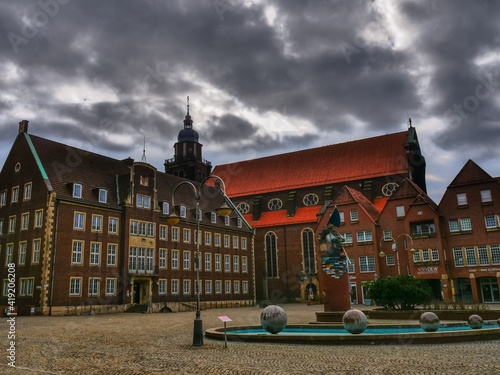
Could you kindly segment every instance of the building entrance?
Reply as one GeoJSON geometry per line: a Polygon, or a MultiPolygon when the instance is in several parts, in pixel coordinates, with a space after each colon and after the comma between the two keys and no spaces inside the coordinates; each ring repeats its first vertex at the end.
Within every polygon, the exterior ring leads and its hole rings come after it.
{"type": "Polygon", "coordinates": [[[485,303],[496,303],[500,302],[499,288],[498,283],[496,278],[481,278],[480,281],[481,287],[482,301],[485,303]]]}
{"type": "Polygon", "coordinates": [[[140,302],[140,282],[134,282],[133,295],[133,303],[135,303],[139,304],[140,302]]]}

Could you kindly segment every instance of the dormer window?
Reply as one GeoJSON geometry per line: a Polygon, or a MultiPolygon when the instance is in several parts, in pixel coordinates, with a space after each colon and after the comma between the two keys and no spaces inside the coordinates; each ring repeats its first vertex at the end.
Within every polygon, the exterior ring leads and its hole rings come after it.
{"type": "Polygon", "coordinates": [[[242,228],[242,220],[241,218],[237,218],[237,224],[238,228],[242,228]]]}
{"type": "Polygon", "coordinates": [[[228,226],[230,225],[230,220],[229,216],[225,216],[224,219],[225,221],[225,225],[228,226]]]}
{"type": "Polygon", "coordinates": [[[102,203],[107,203],[107,190],[103,189],[99,189],[99,202],[102,203]]]}
{"type": "Polygon", "coordinates": [[[163,214],[168,215],[169,213],[169,202],[163,202],[162,209],[163,214]]]}
{"type": "Polygon", "coordinates": [[[180,207],[180,217],[185,218],[186,218],[187,213],[186,206],[182,205],[180,207]]]}
{"type": "Polygon", "coordinates": [[[217,214],[215,212],[211,212],[211,223],[215,224],[217,220],[217,214]]]}
{"type": "Polygon", "coordinates": [[[77,183],[74,183],[73,186],[73,192],[72,196],[75,198],[81,199],[82,197],[82,185],[77,183]]]}

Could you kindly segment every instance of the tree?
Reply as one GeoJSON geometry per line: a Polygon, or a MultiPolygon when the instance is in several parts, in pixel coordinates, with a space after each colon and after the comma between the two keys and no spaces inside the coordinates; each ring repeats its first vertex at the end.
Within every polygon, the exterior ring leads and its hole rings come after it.
{"type": "Polygon", "coordinates": [[[406,275],[399,275],[398,277],[386,278],[381,278],[374,282],[369,291],[371,296],[375,301],[377,305],[390,309],[413,310],[418,305],[430,302],[433,298],[433,294],[432,290],[426,281],[422,279],[418,279],[412,276],[406,275]]]}

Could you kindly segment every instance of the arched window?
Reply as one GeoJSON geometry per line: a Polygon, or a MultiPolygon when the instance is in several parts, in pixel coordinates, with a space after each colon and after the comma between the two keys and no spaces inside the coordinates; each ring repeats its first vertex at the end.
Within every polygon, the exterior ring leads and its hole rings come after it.
{"type": "Polygon", "coordinates": [[[267,274],[267,278],[274,278],[278,277],[277,255],[276,236],[275,232],[270,232],[265,235],[266,252],[267,274]]]}
{"type": "Polygon", "coordinates": [[[302,245],[303,249],[304,269],[305,274],[311,274],[316,273],[316,269],[314,253],[314,232],[310,229],[305,229],[302,233],[302,245]]]}

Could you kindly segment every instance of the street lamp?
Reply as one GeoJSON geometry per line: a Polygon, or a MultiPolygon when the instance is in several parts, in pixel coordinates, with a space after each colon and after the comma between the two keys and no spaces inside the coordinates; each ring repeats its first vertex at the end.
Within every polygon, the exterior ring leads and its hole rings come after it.
{"type": "MultiPolygon", "coordinates": [[[[167,222],[172,225],[176,225],[180,220],[179,216],[175,214],[175,193],[180,186],[187,185],[193,189],[195,195],[196,205],[196,223],[197,229],[195,237],[196,243],[196,254],[195,258],[196,274],[196,286],[197,302],[196,317],[194,321],[193,346],[203,346],[203,330],[200,307],[200,241],[200,222],[199,211],[202,187],[208,180],[213,178],[217,180],[221,183],[223,196],[225,198],[227,197],[225,193],[225,185],[223,181],[220,177],[214,175],[210,175],[200,183],[198,188],[192,183],[189,181],[181,181],[174,189],[172,195],[172,201],[173,213],[167,218],[167,222]]],[[[217,209],[218,214],[222,216],[227,216],[233,211],[227,204],[225,199],[221,207],[217,209]]]]}
{"type": "MultiPolygon", "coordinates": [[[[405,233],[398,235],[395,240],[391,235],[389,239],[393,241],[391,248],[392,246],[392,251],[396,252],[397,263],[398,269],[398,275],[400,275],[400,267],[399,254],[397,244],[397,240],[402,236],[406,236],[410,239],[412,248],[408,251],[412,254],[413,254],[417,251],[413,248],[413,240],[411,236],[405,233]]],[[[387,239],[389,237],[382,237],[379,243],[380,251],[378,255],[382,258],[386,255],[383,251],[382,248],[382,241],[387,239]]]]}

